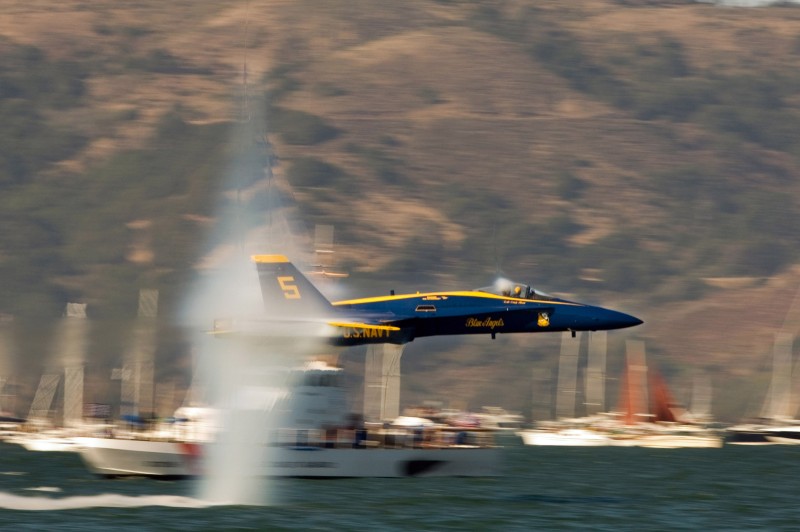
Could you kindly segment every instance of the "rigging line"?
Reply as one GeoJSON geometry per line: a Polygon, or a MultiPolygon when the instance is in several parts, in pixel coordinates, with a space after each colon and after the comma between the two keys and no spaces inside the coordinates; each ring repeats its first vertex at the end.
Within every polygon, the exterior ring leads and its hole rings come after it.
{"type": "MultiPolygon", "coordinates": [[[[245,22],[243,34],[242,49],[243,62],[242,63],[242,91],[240,117],[239,123],[245,123],[250,122],[250,117],[248,95],[247,57],[249,21],[249,16],[250,2],[247,0],[245,7],[245,22]]],[[[241,194],[243,185],[242,181],[244,177],[241,172],[237,172],[239,177],[236,180],[236,196],[235,223],[238,229],[238,237],[239,251],[242,256],[245,256],[245,243],[246,233],[243,222],[241,194]]],[[[248,142],[241,136],[239,136],[239,142],[248,142]]],[[[241,148],[245,150],[246,146],[241,148]]]]}
{"type": "Polygon", "coordinates": [[[795,335],[797,334],[800,327],[800,287],[798,287],[793,300],[785,316],[780,332],[795,335]]]}
{"type": "Polygon", "coordinates": [[[245,14],[245,22],[242,45],[243,51],[242,78],[242,86],[243,88],[241,116],[243,121],[249,122],[251,118],[249,109],[248,90],[248,76],[247,61],[249,21],[250,0],[246,1],[245,14]]]}
{"type": "MultiPolygon", "coordinates": [[[[271,158],[267,164],[267,192],[265,200],[267,204],[267,232],[268,246],[274,246],[273,236],[273,210],[275,207],[272,194],[273,175],[271,165],[271,158]]],[[[265,134],[264,138],[266,147],[270,147],[265,134]]]]}
{"type": "Polygon", "coordinates": [[[492,233],[493,250],[495,266],[495,277],[498,278],[500,277],[500,271],[498,254],[497,247],[496,224],[497,223],[493,224],[492,233]]]}

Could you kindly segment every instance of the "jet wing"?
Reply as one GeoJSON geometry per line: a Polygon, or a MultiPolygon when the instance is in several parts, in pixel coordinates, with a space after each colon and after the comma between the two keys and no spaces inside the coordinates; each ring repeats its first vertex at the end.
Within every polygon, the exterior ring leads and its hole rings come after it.
{"type": "Polygon", "coordinates": [[[397,331],[401,330],[398,326],[374,324],[359,322],[330,321],[327,324],[334,327],[345,328],[353,328],[369,330],[397,331]]]}
{"type": "Polygon", "coordinates": [[[392,332],[401,331],[400,327],[387,324],[383,321],[358,318],[339,317],[338,319],[322,318],[305,318],[301,319],[289,318],[277,319],[253,318],[221,319],[215,320],[213,328],[209,333],[219,337],[234,336],[263,337],[300,336],[324,336],[328,334],[324,331],[325,326],[332,327],[336,330],[344,330],[379,331],[385,334],[392,332]]]}

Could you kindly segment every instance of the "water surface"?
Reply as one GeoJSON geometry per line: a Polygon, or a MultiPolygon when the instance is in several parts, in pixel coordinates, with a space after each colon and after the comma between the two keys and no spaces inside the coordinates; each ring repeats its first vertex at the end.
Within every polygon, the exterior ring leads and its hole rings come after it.
{"type": "Polygon", "coordinates": [[[0,530],[140,530],[144,528],[163,530],[260,529],[279,530],[508,530],[557,529],[632,530],[690,530],[797,529],[800,519],[797,495],[800,491],[800,446],[730,446],[720,449],[554,448],[524,446],[510,438],[504,450],[503,476],[495,478],[437,478],[316,480],[282,479],[273,482],[282,504],[268,507],[211,505],[196,499],[197,485],[194,481],[161,481],[139,478],[108,480],[89,475],[77,455],[69,453],[33,453],[11,444],[0,444],[0,530]]]}

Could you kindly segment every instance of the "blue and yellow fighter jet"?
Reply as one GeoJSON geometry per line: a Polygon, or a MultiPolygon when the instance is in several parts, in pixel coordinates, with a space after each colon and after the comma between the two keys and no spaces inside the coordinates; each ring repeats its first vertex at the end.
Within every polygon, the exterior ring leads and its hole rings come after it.
{"type": "Polygon", "coordinates": [[[284,255],[257,255],[252,257],[257,267],[264,302],[270,314],[286,321],[323,321],[334,329],[328,340],[335,345],[346,346],[381,343],[404,344],[417,338],[444,335],[485,334],[494,339],[497,334],[576,331],[594,331],[627,328],[643,323],[640,319],[624,313],[552,297],[536,291],[527,285],[505,281],[496,286],[466,291],[450,291],[380,296],[330,303],[305,276],[284,255]]]}

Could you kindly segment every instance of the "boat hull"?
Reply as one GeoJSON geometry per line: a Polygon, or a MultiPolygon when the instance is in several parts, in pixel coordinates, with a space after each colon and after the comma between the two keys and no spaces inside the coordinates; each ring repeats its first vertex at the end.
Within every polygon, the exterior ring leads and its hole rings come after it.
{"type": "Polygon", "coordinates": [[[728,429],[726,443],[738,445],[800,445],[800,429],[795,425],[781,426],[761,425],[739,425],[728,429]]]}
{"type": "MultiPolygon", "coordinates": [[[[495,476],[499,474],[501,448],[491,447],[455,446],[443,448],[331,448],[311,446],[305,447],[282,447],[271,447],[268,460],[259,467],[259,476],[318,478],[464,476],[495,476]]],[[[141,476],[174,479],[202,476],[203,445],[177,442],[130,440],[107,438],[82,438],[80,454],[90,471],[96,474],[110,477],[125,476],[141,476]]]]}
{"type": "Polygon", "coordinates": [[[605,433],[582,429],[567,429],[558,431],[534,430],[517,432],[526,445],[551,446],[600,446],[639,447],[673,449],[678,448],[720,448],[723,443],[720,437],[710,434],[687,434],[655,433],[649,434],[629,433],[605,433]]]}
{"type": "Polygon", "coordinates": [[[522,431],[516,433],[522,438],[524,445],[549,446],[607,446],[611,444],[611,440],[604,435],[581,429],[568,429],[560,431],[540,431],[536,430],[522,431]]]}
{"type": "Polygon", "coordinates": [[[667,449],[688,448],[720,448],[724,444],[721,438],[714,436],[703,436],[675,435],[665,434],[663,435],[639,435],[628,438],[613,438],[611,445],[623,447],[638,447],[667,449]]]}

